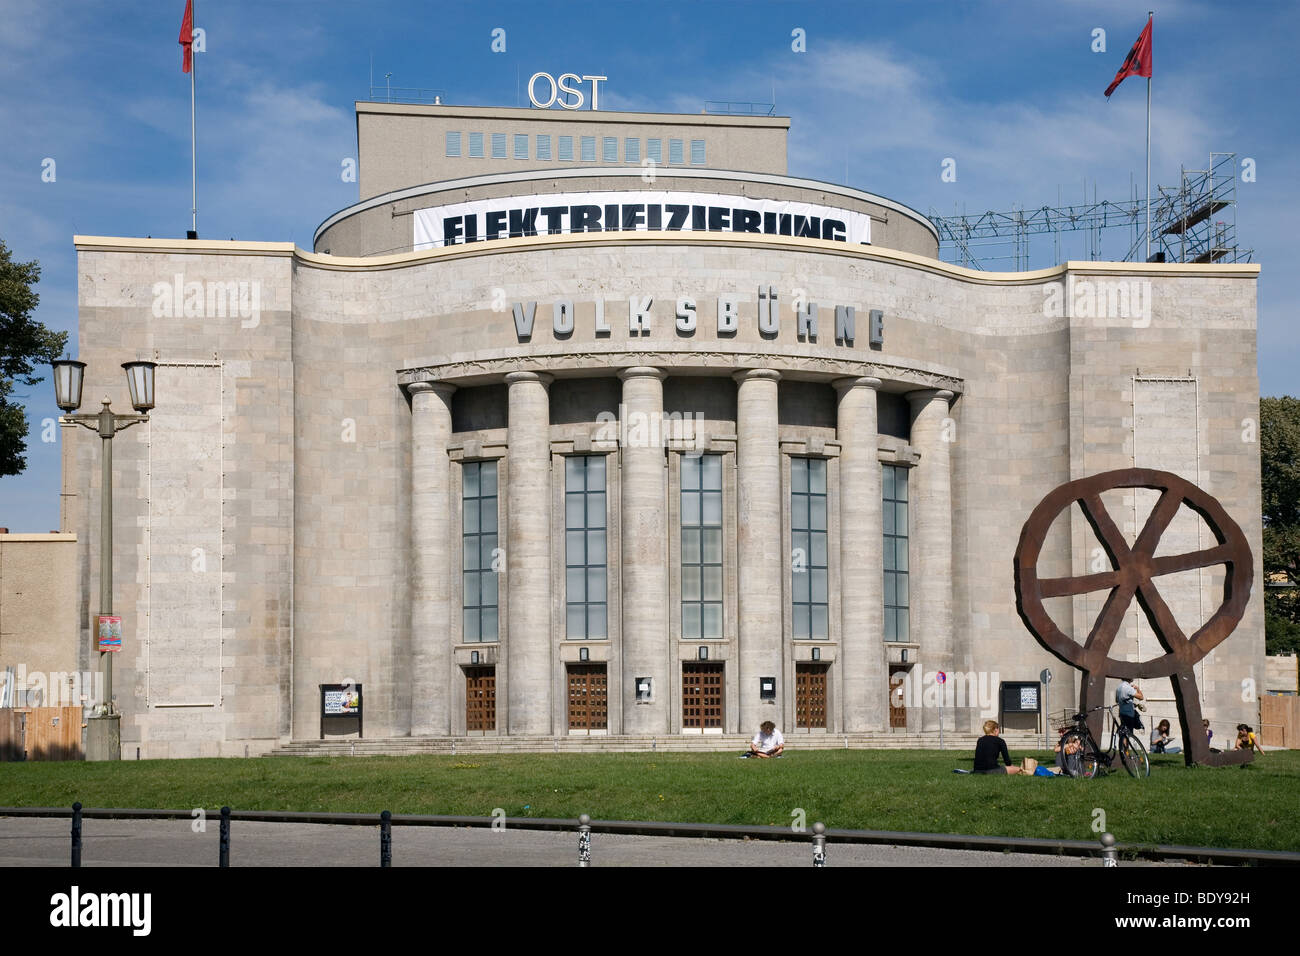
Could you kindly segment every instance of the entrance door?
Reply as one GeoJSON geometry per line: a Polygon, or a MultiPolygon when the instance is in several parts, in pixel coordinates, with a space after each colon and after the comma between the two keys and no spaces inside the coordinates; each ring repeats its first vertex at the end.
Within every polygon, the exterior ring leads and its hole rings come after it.
{"type": "Polygon", "coordinates": [[[569,664],[567,669],[568,685],[568,730],[573,731],[606,731],[608,726],[608,701],[606,664],[569,664]]]}
{"type": "Polygon", "coordinates": [[[721,731],[723,724],[724,687],[724,663],[683,662],[682,723],[683,730],[721,731]]]}
{"type": "Polygon", "coordinates": [[[826,729],[828,664],[796,663],[796,686],[795,713],[797,729],[826,729]]]}
{"type": "Polygon", "coordinates": [[[889,729],[907,729],[907,715],[905,693],[905,682],[909,668],[897,666],[891,666],[889,672],[889,729]]]}
{"type": "Polygon", "coordinates": [[[469,733],[479,732],[496,731],[496,702],[495,667],[491,666],[465,667],[466,681],[466,728],[469,733]]]}

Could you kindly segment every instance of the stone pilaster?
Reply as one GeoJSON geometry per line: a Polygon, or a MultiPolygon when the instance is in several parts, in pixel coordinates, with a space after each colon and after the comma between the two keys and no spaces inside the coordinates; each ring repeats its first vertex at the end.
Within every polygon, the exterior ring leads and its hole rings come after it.
{"type": "MultiPolygon", "coordinates": [[[[953,614],[952,510],[950,450],[954,433],[949,417],[949,404],[954,394],[947,390],[924,390],[908,394],[912,415],[910,444],[920,455],[920,462],[909,474],[910,614],[912,640],[920,645],[921,677],[929,687],[934,672],[941,670],[952,676],[954,663],[953,614]]],[[[922,710],[922,730],[939,730],[937,710],[928,707],[922,710]]],[[[957,727],[954,713],[945,701],[944,727],[957,727]]]]}
{"type": "Polygon", "coordinates": [[[624,432],[630,439],[621,450],[621,539],[623,732],[630,734],[668,734],[671,702],[674,698],[670,681],[667,531],[667,476],[664,445],[661,433],[664,373],[655,368],[635,367],[621,371],[623,413],[627,420],[624,432]],[[652,677],[655,700],[638,704],[632,681],[640,677],[652,677]]]}
{"type": "Polygon", "coordinates": [[[458,564],[451,546],[450,464],[447,448],[452,429],[450,402],[455,386],[442,383],[415,383],[409,386],[412,410],[411,491],[411,725],[411,736],[449,734],[453,646],[459,636],[459,618],[451,608],[452,570],[458,564]]]}
{"type": "Polygon", "coordinates": [[[841,621],[840,630],[843,729],[850,734],[887,729],[887,667],[883,638],[883,592],[881,467],[878,457],[877,391],[882,383],[876,377],[842,378],[834,383],[838,394],[837,435],[841,447],[839,462],[840,543],[839,568],[841,621]]]}
{"type": "Polygon", "coordinates": [[[767,368],[735,373],[738,384],[737,409],[737,482],[738,636],[740,732],[752,733],[764,719],[783,724],[779,703],[783,699],[783,601],[786,590],[782,585],[783,551],[786,546],[782,528],[781,481],[778,418],[778,372],[767,368]],[[776,699],[761,701],[759,680],[763,677],[777,678],[776,699]]]}
{"type": "Polygon", "coordinates": [[[508,670],[508,734],[543,735],[552,733],[551,693],[552,689],[551,606],[552,597],[550,519],[552,493],[548,387],[553,377],[544,373],[512,372],[504,376],[508,389],[508,473],[506,511],[508,527],[505,558],[508,593],[507,631],[503,648],[508,670]]]}

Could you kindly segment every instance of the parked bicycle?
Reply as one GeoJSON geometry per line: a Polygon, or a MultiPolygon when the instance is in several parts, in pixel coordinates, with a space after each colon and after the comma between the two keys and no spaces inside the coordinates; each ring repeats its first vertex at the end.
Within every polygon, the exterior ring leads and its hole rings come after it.
{"type": "Polygon", "coordinates": [[[1062,771],[1070,777],[1093,778],[1113,767],[1116,755],[1127,772],[1135,778],[1145,778],[1150,776],[1150,765],[1147,750],[1137,735],[1118,720],[1115,713],[1116,705],[1103,705],[1088,711],[1105,710],[1109,718],[1110,734],[1109,748],[1103,752],[1088,728],[1086,713],[1076,713],[1073,717],[1074,726],[1060,740],[1062,771]]]}

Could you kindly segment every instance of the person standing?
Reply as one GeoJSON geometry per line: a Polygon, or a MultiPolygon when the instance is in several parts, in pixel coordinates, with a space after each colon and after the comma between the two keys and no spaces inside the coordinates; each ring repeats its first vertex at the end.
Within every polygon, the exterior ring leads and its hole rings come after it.
{"type": "Polygon", "coordinates": [[[1141,690],[1137,685],[1126,680],[1122,680],[1116,690],[1115,697],[1116,702],[1119,706],[1119,713],[1121,725],[1130,730],[1141,730],[1143,726],[1138,715],[1138,706],[1135,701],[1145,700],[1141,690]]]}

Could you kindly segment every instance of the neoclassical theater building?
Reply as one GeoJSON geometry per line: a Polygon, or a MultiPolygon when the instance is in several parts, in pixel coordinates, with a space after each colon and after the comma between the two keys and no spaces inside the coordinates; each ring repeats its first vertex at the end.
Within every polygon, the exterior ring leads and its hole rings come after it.
{"type": "MultiPolygon", "coordinates": [[[[324,220],[309,251],[283,242],[76,237],[86,410],[106,395],[123,411],[122,361],[156,361],[156,409],[115,441],[115,600],[124,628],[114,676],[124,749],[153,757],[256,753],[322,734],[322,685],[361,685],[365,737],[746,735],[770,718],[789,736],[843,735],[845,745],[886,734],[968,733],[999,712],[998,686],[1054,674],[1046,703],[1059,712],[1077,695],[1077,677],[1029,636],[1015,609],[1012,556],[1028,513],[1058,484],[1117,468],[1146,467],[1180,474],[1217,498],[1260,550],[1255,266],[1071,262],[1034,272],[988,273],[939,262],[937,232],[921,213],[872,193],[787,173],[788,118],[357,103],[359,201],[324,220]]],[[[79,533],[84,668],[96,667],[87,627],[98,601],[100,449],[96,436],[65,426],[64,528],[79,533]]],[[[1262,589],[1258,582],[1237,633],[1196,666],[1203,707],[1223,730],[1251,712],[1243,688],[1263,676],[1262,589]]],[[[1054,523],[1039,566],[1045,576],[1087,575],[1109,567],[1078,510],[1054,523]]],[[[1161,578],[1161,594],[1188,634],[1224,601],[1222,565],[1161,578]]],[[[1107,598],[1104,592],[1055,599],[1055,620],[1082,641],[1107,598]]],[[[1135,602],[1112,654],[1140,661],[1164,653],[1135,602]]],[[[1167,553],[1204,550],[1214,542],[1198,515],[1184,508],[1160,542],[1167,553]]],[[[1112,492],[1109,513],[1131,539],[1151,509],[1154,492],[1112,492]]],[[[1153,712],[1175,717],[1168,680],[1148,683],[1153,712]]],[[[1005,716],[1005,724],[1033,732],[1036,718],[1005,716]]]]}

